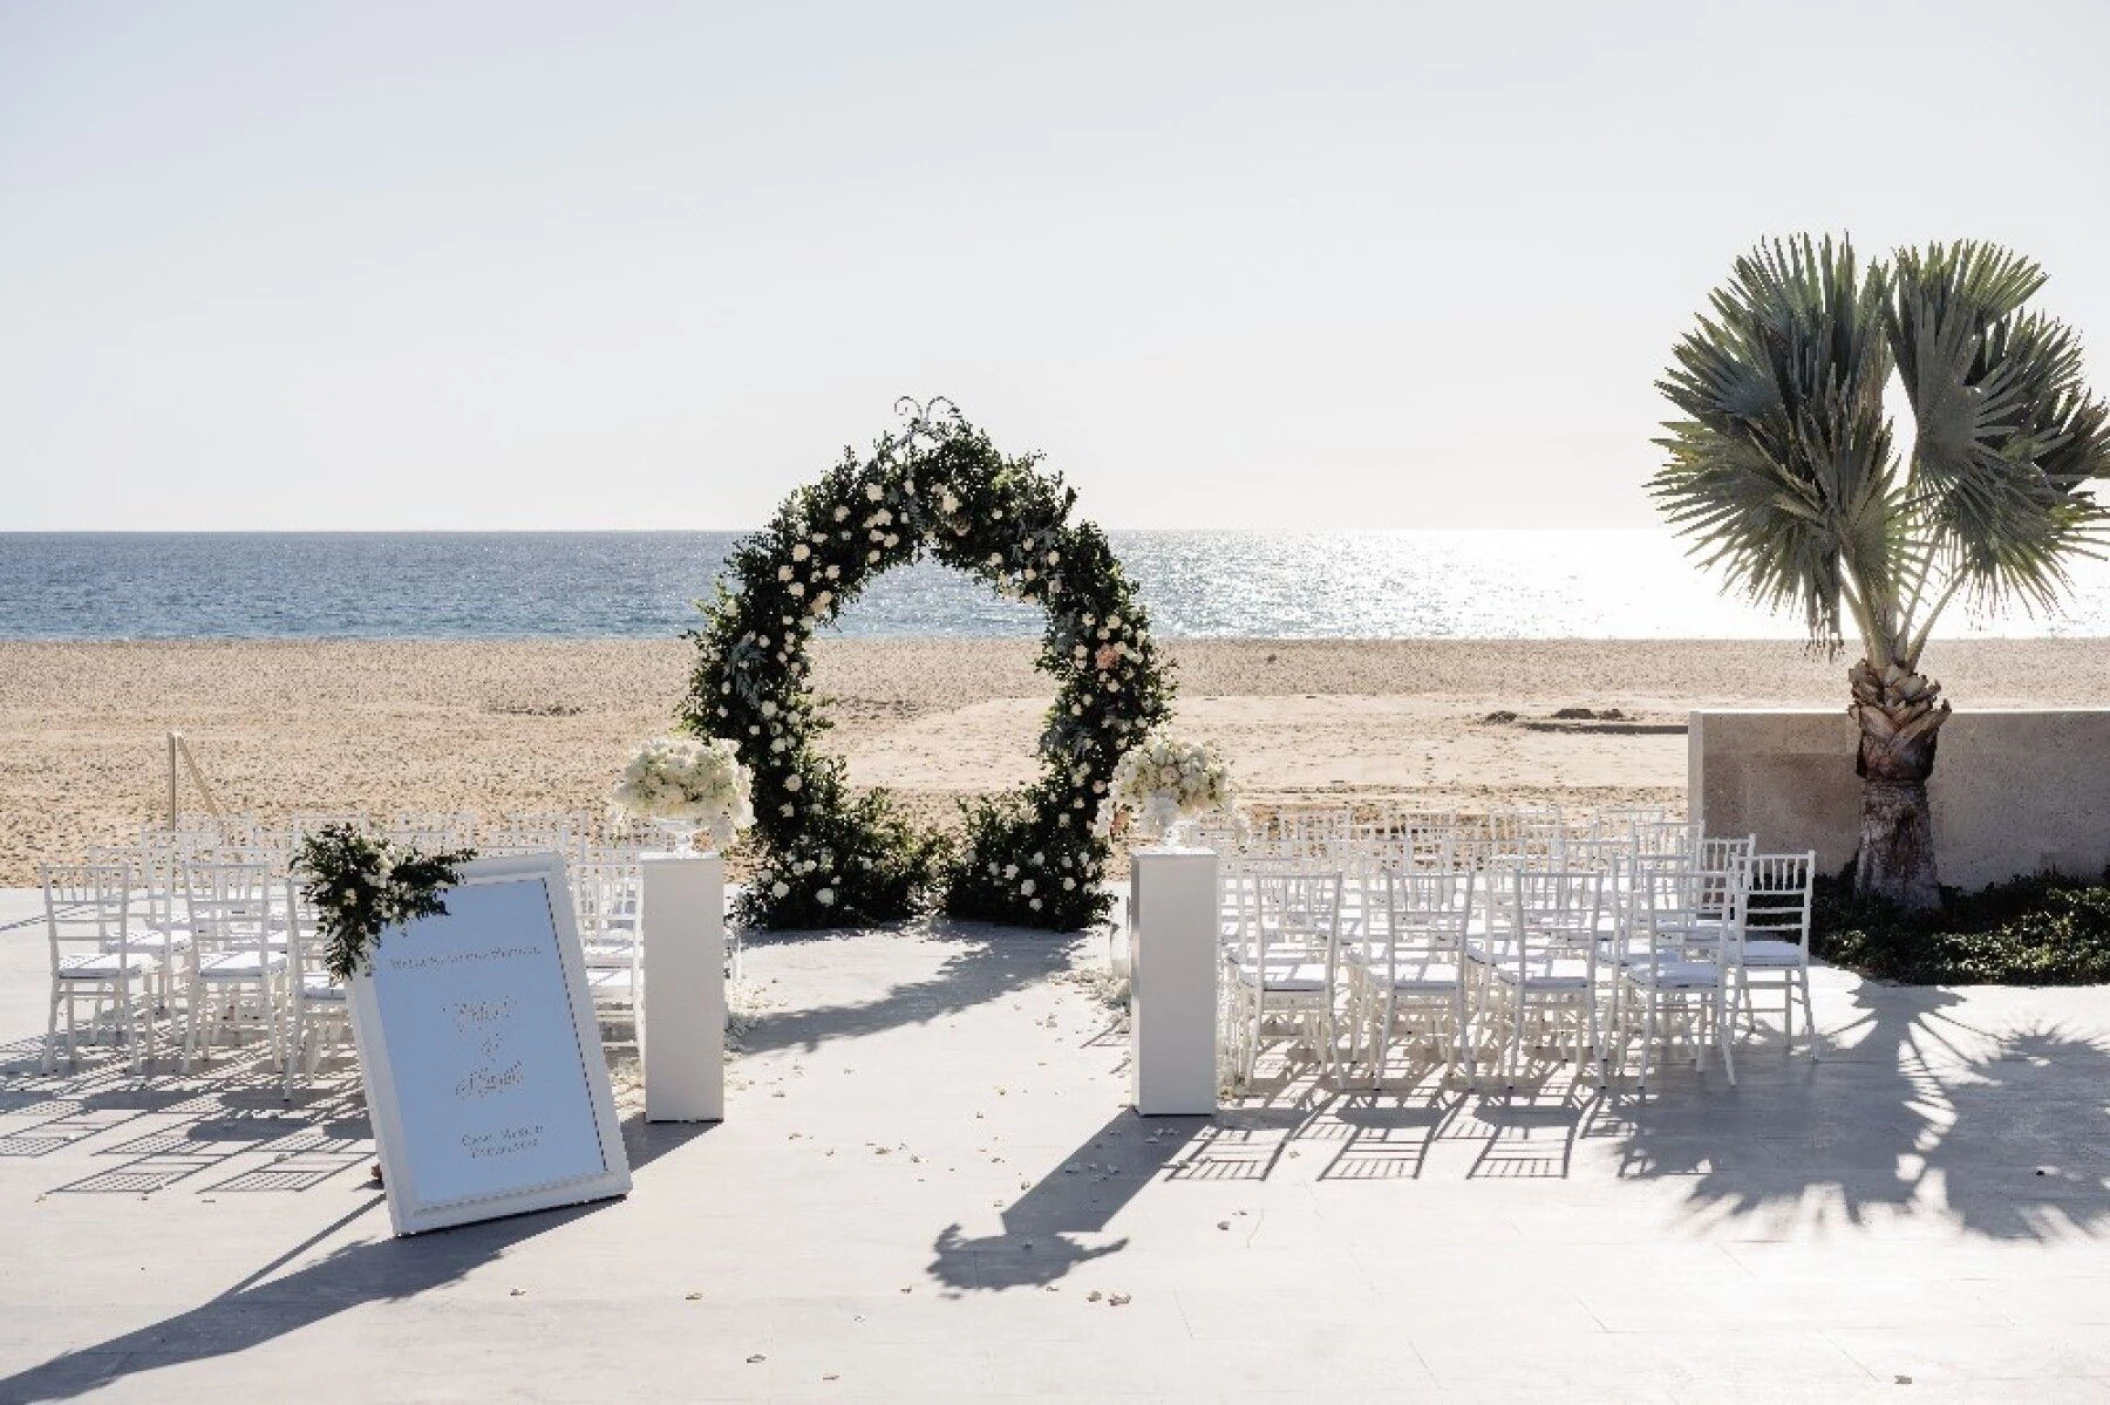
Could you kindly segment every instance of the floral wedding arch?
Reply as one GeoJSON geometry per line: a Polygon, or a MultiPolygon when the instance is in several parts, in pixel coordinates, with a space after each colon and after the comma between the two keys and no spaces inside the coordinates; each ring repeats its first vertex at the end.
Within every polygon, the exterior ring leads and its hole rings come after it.
{"type": "Polygon", "coordinates": [[[948,402],[900,402],[909,422],[861,460],[851,450],[817,482],[791,493],[766,527],[737,544],[701,627],[688,633],[700,650],[681,717],[690,731],[731,740],[753,776],[755,874],[736,905],[736,920],[755,928],[810,928],[896,920],[931,904],[956,917],[1063,931],[1083,928],[1104,915],[1108,899],[1097,888],[1111,850],[1093,824],[1120,756],[1168,717],[1173,685],[1156,660],[1144,613],[1100,529],[1071,519],[1076,493],[1032,456],[1006,458],[948,402]],[[1028,786],[966,806],[963,832],[955,837],[917,829],[882,789],[852,795],[842,759],[818,745],[828,722],[810,689],[809,640],[878,574],[926,555],[990,583],[1002,595],[1039,604],[1047,616],[1038,667],[1058,684],[1040,741],[1041,775],[1028,786]]]}

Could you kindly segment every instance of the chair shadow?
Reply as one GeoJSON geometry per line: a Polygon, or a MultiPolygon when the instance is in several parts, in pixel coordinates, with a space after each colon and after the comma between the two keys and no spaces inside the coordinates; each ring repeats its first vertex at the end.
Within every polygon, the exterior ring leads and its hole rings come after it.
{"type": "Polygon", "coordinates": [[[1141,1117],[1126,1111],[1118,1113],[1002,1213],[1003,1230],[994,1235],[970,1239],[957,1221],[939,1232],[933,1244],[935,1257],[927,1271],[954,1293],[1043,1286],[1056,1282],[1081,1265],[1121,1252],[1128,1240],[1088,1245],[1079,1238],[1102,1233],[1113,1216],[1172,1164],[1210,1122],[1203,1117],[1141,1117]]]}
{"type": "MultiPolygon", "coordinates": [[[[736,1045],[744,1055],[796,1048],[810,1053],[827,1041],[860,1037],[903,1026],[922,1024],[1013,994],[1068,969],[1078,944],[1090,939],[1087,934],[1032,934],[980,924],[934,921],[919,935],[952,946],[938,973],[928,979],[896,984],[875,1000],[760,1013],[747,1018],[737,1032],[736,1045]]],[[[843,933],[759,933],[748,937],[749,947],[840,940],[843,933]]]]}
{"type": "MultiPolygon", "coordinates": [[[[343,1245],[317,1261],[281,1275],[278,1270],[383,1206],[379,1188],[358,1187],[360,1204],[301,1243],[285,1251],[218,1296],[183,1313],[61,1356],[0,1380],[0,1400],[51,1400],[71,1398],[107,1388],[139,1372],[237,1354],[368,1303],[401,1301],[460,1280],[523,1242],[558,1230],[608,1207],[604,1202],[553,1209],[405,1238],[382,1237],[343,1245]]],[[[624,1143],[634,1171],[708,1133],[716,1124],[647,1124],[639,1112],[622,1123],[624,1143]]]]}

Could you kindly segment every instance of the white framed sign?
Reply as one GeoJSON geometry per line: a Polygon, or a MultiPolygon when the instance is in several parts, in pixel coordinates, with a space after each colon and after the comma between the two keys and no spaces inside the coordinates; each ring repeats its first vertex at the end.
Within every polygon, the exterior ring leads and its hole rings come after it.
{"type": "Polygon", "coordinates": [[[393,1228],[398,1235],[626,1194],[631,1182],[561,856],[539,853],[477,860],[461,865],[459,885],[441,894],[447,912],[386,930],[371,954],[373,968],[350,981],[350,1009],[393,1228]]]}

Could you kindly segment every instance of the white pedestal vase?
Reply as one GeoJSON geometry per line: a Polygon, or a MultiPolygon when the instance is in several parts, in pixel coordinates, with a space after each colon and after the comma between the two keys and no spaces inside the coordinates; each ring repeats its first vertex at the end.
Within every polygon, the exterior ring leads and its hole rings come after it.
{"type": "Polygon", "coordinates": [[[1210,1115],[1217,1109],[1218,982],[1222,960],[1218,941],[1218,855],[1207,849],[1146,848],[1132,853],[1129,910],[1132,1103],[1140,1115],[1210,1115]]]}
{"type": "Polygon", "coordinates": [[[673,852],[643,854],[641,924],[643,987],[639,1036],[645,1087],[645,1113],[647,1121],[719,1121],[724,1116],[724,1039],[727,1020],[723,859],[716,853],[673,852]]]}

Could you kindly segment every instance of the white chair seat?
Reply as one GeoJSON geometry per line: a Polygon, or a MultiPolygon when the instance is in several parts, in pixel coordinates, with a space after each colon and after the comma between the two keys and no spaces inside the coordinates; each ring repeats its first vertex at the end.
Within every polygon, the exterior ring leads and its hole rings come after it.
{"type": "MultiPolygon", "coordinates": [[[[1267,963],[1264,982],[1264,989],[1277,992],[1318,992],[1327,989],[1326,966],[1323,961],[1277,962],[1271,960],[1267,963]]],[[[1237,966],[1237,979],[1248,987],[1262,984],[1259,974],[1250,964],[1242,963],[1237,966]]]]}
{"type": "Polygon", "coordinates": [[[1533,957],[1520,967],[1511,960],[1494,966],[1494,974],[1498,980],[1513,985],[1520,980],[1532,987],[1586,990],[1590,985],[1590,970],[1587,962],[1579,958],[1553,958],[1533,957]]]}
{"type": "Polygon", "coordinates": [[[60,980],[115,980],[128,970],[134,974],[151,974],[159,970],[159,962],[151,954],[135,950],[124,954],[114,950],[92,955],[80,954],[63,958],[56,974],[60,980]]]}
{"type": "Polygon", "coordinates": [[[1655,963],[1652,983],[1650,966],[1645,958],[1631,958],[1624,964],[1629,978],[1642,985],[1652,984],[1658,989],[1682,990],[1711,989],[1719,984],[1722,968],[1711,962],[1680,960],[1665,960],[1655,963]]]}
{"type": "MultiPolygon", "coordinates": [[[[1419,993],[1448,993],[1461,983],[1461,971],[1458,963],[1431,959],[1419,960],[1402,960],[1389,973],[1393,990],[1398,992],[1419,993]]],[[[1365,958],[1359,951],[1347,957],[1348,961],[1360,968],[1370,980],[1382,984],[1388,975],[1384,961],[1380,958],[1365,958]]]]}
{"type": "Polygon", "coordinates": [[[619,967],[590,967],[587,973],[590,992],[595,999],[605,1000],[630,997],[634,995],[632,973],[627,966],[619,967]]]}
{"type": "Polygon", "coordinates": [[[1799,944],[1782,940],[1763,939],[1747,941],[1743,948],[1743,965],[1747,968],[1774,969],[1798,968],[1806,964],[1806,953],[1799,944]]]}
{"type": "MultiPolygon", "coordinates": [[[[251,951],[231,953],[204,958],[198,967],[199,979],[211,981],[257,980],[264,973],[266,959],[259,953],[251,951]]],[[[285,952],[274,949],[269,955],[268,967],[271,972],[282,970],[286,963],[285,952]]]]}

